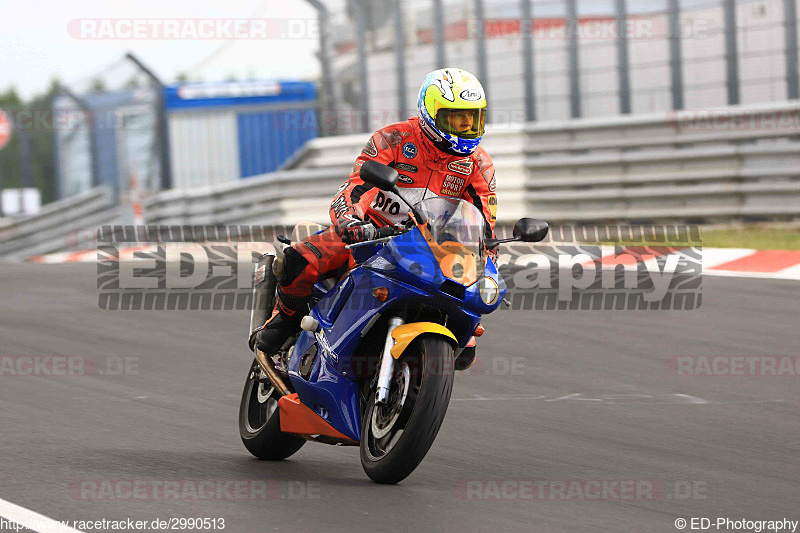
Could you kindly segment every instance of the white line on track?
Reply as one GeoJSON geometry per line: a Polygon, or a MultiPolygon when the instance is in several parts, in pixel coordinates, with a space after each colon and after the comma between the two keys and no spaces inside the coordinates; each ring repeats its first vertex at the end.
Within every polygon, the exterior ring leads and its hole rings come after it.
{"type": "Polygon", "coordinates": [[[702,273],[703,276],[737,277],[742,278],[780,279],[800,281],[800,270],[794,270],[795,266],[785,270],[772,273],[762,272],[750,272],[728,271],[708,269],[703,268],[702,273]]]}
{"type": "Polygon", "coordinates": [[[568,395],[557,398],[543,400],[546,402],[552,402],[572,399],[576,400],[589,401],[602,401],[602,399],[590,398],[581,398],[582,394],[578,393],[568,395]]]}
{"type": "Polygon", "coordinates": [[[624,405],[637,406],[660,405],[703,405],[712,404],[737,405],[771,403],[781,403],[787,401],[783,399],[740,401],[708,400],[685,394],[646,395],[642,394],[624,395],[611,394],[600,398],[587,398],[578,393],[550,399],[543,395],[519,396],[487,397],[476,394],[469,398],[451,398],[449,402],[482,401],[542,401],[546,402],[567,401],[584,401],[599,402],[604,405],[624,405]],[[676,398],[671,400],[668,398],[676,398]]]}
{"type": "MultiPolygon", "coordinates": [[[[51,519],[45,516],[10,502],[0,499],[0,520],[4,519],[10,522],[13,522],[23,527],[38,533],[83,533],[81,531],[60,523],[56,520],[51,519]]],[[[14,528],[4,527],[5,531],[14,528]]]]}
{"type": "Polygon", "coordinates": [[[703,399],[692,396],[685,394],[674,394],[674,396],[684,398],[690,401],[690,403],[697,404],[705,404],[709,403],[708,401],[703,399]]]}

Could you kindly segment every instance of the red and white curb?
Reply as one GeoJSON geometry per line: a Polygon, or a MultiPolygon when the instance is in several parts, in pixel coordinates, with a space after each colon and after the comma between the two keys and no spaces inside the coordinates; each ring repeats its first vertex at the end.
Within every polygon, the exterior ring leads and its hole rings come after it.
{"type": "MultiPolygon", "coordinates": [[[[704,275],[800,280],[800,251],[738,249],[732,248],[703,248],[701,253],[702,271],[704,275]]],[[[608,268],[621,264],[628,268],[636,268],[637,263],[644,259],[644,263],[656,261],[656,257],[681,253],[682,247],[654,247],[642,248],[642,256],[627,254],[616,256],[614,246],[601,246],[601,250],[603,267],[608,268]]],[[[52,264],[97,262],[98,258],[98,250],[87,250],[49,254],[30,257],[28,262],[52,264]]],[[[120,260],[135,260],[134,253],[151,251],[155,250],[155,245],[139,245],[119,248],[120,260]]],[[[204,245],[192,243],[166,243],[168,248],[185,251],[199,248],[204,245]]],[[[271,250],[271,244],[248,242],[244,242],[237,245],[263,251],[271,250]]],[[[501,253],[501,265],[504,258],[501,253]]]]}
{"type": "MultiPolygon", "coordinates": [[[[701,261],[703,275],[779,279],[800,280],[800,251],[739,249],[735,248],[703,248],[699,254],[701,261]]],[[[650,263],[657,262],[656,258],[671,255],[681,255],[683,251],[692,249],[683,247],[629,247],[628,250],[639,250],[641,255],[631,253],[616,255],[614,246],[601,246],[603,268],[613,268],[617,265],[621,264],[628,268],[636,269],[638,262],[650,263]]]]}
{"type": "MultiPolygon", "coordinates": [[[[27,261],[32,263],[49,264],[78,263],[90,263],[98,261],[98,255],[108,261],[101,250],[90,249],[77,251],[54,253],[29,257],[27,261]]],[[[139,259],[133,255],[137,252],[153,252],[160,246],[153,244],[143,244],[134,246],[120,247],[115,247],[119,253],[120,261],[131,261],[139,259]]],[[[163,248],[185,252],[202,249],[206,247],[215,245],[230,246],[231,244],[226,242],[220,243],[188,243],[182,242],[161,244],[163,248]]],[[[237,249],[267,252],[274,251],[274,246],[268,243],[258,242],[241,242],[235,244],[237,249]]]]}
{"type": "Polygon", "coordinates": [[[800,251],[771,250],[731,249],[703,249],[702,256],[703,274],[709,275],[800,280],[800,251]]]}

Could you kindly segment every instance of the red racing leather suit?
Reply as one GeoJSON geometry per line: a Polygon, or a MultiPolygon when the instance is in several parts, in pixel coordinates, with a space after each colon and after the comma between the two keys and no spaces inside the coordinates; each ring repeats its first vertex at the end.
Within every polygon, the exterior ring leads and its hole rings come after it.
{"type": "Polygon", "coordinates": [[[321,234],[312,236],[286,250],[283,270],[278,282],[284,294],[293,297],[306,297],[312,294],[314,284],[321,278],[337,276],[353,265],[351,256],[340,236],[342,221],[370,220],[379,227],[408,221],[408,208],[394,193],[383,191],[364,182],[359,175],[362,164],[369,159],[394,167],[399,173],[398,187],[403,189],[403,196],[412,204],[434,196],[461,198],[470,201],[482,212],[487,223],[487,237],[493,237],[496,215],[495,177],[493,163],[487,152],[480,145],[470,156],[454,156],[438,150],[420,128],[418,117],[413,117],[406,121],[388,125],[373,134],[356,160],[352,173],[337,192],[330,206],[330,215],[333,225],[321,234]]]}

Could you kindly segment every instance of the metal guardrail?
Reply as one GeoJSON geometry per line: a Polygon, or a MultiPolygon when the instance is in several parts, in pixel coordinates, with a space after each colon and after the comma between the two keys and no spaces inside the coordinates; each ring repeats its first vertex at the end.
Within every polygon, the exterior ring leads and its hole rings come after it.
{"type": "Polygon", "coordinates": [[[159,194],[144,201],[144,209],[148,224],[182,225],[219,224],[286,224],[298,222],[302,219],[323,222],[327,219],[328,205],[335,191],[347,176],[327,169],[301,169],[289,171],[280,171],[240,182],[192,192],[170,191],[159,194]]]}
{"type": "MultiPolygon", "coordinates": [[[[578,222],[656,220],[730,221],[735,219],[800,217],[800,102],[744,106],[739,106],[600,119],[588,119],[488,128],[484,145],[495,161],[497,172],[499,215],[503,224],[529,214],[557,222],[578,222]]],[[[367,136],[361,135],[314,140],[293,162],[294,166],[348,168],[367,136]]]]}
{"type": "Polygon", "coordinates": [[[103,186],[61,201],[45,205],[38,214],[0,222],[0,260],[20,260],[29,256],[65,250],[78,233],[92,231],[97,227],[104,224],[119,224],[121,220],[119,209],[114,204],[111,188],[103,186]]]}
{"type": "Polygon", "coordinates": [[[689,220],[719,222],[753,219],[800,218],[800,102],[686,111],[628,117],[608,121],[586,120],[526,126],[525,162],[527,174],[525,200],[530,213],[552,221],[592,222],[689,220]]]}
{"type": "MultiPolygon", "coordinates": [[[[497,173],[498,223],[507,224],[530,214],[555,222],[722,221],[752,218],[800,218],[800,102],[720,109],[697,111],[571,121],[489,127],[483,145],[492,156],[497,173]],[[770,116],[790,117],[788,121],[770,122],[770,116]],[[720,126],[719,116],[728,117],[729,128],[720,126]]],[[[328,205],[336,189],[350,173],[354,160],[367,140],[367,134],[313,139],[281,171],[201,190],[160,192],[143,201],[147,224],[186,225],[223,224],[294,224],[301,221],[328,222],[328,205]]],[[[63,250],[66,234],[94,225],[120,223],[119,208],[113,208],[109,190],[100,189],[45,207],[39,215],[0,225],[0,259],[63,250]]]]}
{"type": "MultiPolygon", "coordinates": [[[[329,223],[328,207],[335,191],[349,176],[355,159],[366,142],[368,135],[352,135],[341,137],[318,138],[308,143],[301,154],[293,160],[287,169],[244,181],[191,192],[171,191],[159,194],[143,202],[148,224],[293,224],[303,221],[329,223]]],[[[496,168],[506,179],[498,187],[498,198],[508,198],[500,222],[512,221],[523,215],[524,177],[521,126],[495,130],[495,137],[489,144],[496,145],[492,153],[496,168]],[[519,204],[517,209],[513,210],[514,203],[519,204]]]]}

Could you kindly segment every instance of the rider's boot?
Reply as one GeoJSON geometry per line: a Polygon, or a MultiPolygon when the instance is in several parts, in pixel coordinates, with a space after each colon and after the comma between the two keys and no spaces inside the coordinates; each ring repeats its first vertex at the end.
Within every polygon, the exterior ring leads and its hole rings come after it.
{"type": "Polygon", "coordinates": [[[269,355],[277,353],[286,341],[293,335],[300,331],[300,322],[307,313],[308,298],[287,295],[278,286],[276,303],[272,315],[255,334],[255,344],[260,350],[269,355]]]}

